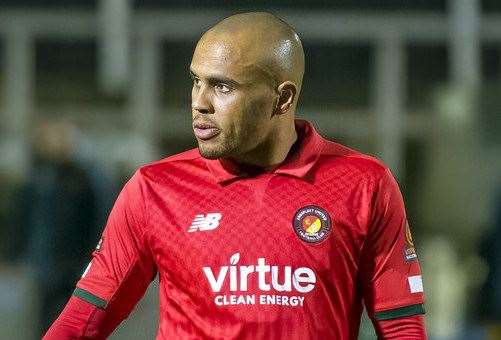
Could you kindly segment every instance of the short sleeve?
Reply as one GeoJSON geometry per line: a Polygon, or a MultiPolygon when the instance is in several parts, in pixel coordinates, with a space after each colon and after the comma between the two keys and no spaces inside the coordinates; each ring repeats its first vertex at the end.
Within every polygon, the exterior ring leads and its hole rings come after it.
{"type": "Polygon", "coordinates": [[[406,216],[403,200],[397,184],[390,171],[387,170],[376,186],[373,202],[372,214],[368,228],[368,233],[363,250],[360,275],[364,300],[369,316],[375,321],[392,319],[420,314],[424,314],[424,295],[420,268],[406,216]]]}
{"type": "Polygon", "coordinates": [[[146,235],[147,217],[145,186],[139,171],[128,181],[119,195],[110,214],[98,245],[93,253],[93,258],[78,283],[73,295],[78,297],[102,309],[108,309],[112,304],[114,310],[119,309],[119,313],[125,318],[143,295],[148,286],[156,275],[156,268],[154,260],[148,246],[146,235]]]}

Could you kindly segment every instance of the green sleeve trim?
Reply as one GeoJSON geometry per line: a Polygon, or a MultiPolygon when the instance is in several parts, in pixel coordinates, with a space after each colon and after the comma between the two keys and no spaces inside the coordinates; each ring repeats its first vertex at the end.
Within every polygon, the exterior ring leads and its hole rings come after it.
{"type": "Polygon", "coordinates": [[[386,320],[412,316],[420,314],[425,314],[425,310],[423,304],[417,304],[403,307],[395,309],[388,310],[375,313],[375,319],[379,321],[382,320],[386,320]]]}
{"type": "Polygon", "coordinates": [[[107,301],[103,299],[98,297],[87,291],[78,287],[74,290],[73,295],[80,298],[85,301],[101,309],[105,309],[106,305],[107,305],[107,301]]]}

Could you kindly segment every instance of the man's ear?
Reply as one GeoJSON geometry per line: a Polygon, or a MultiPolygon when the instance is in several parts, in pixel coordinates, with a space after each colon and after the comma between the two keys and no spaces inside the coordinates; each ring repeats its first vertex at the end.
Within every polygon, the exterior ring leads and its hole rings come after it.
{"type": "Polygon", "coordinates": [[[278,97],[278,101],[274,110],[276,115],[284,114],[290,111],[293,107],[296,98],[297,92],[297,85],[290,81],[285,81],[279,85],[277,89],[278,97]]]}

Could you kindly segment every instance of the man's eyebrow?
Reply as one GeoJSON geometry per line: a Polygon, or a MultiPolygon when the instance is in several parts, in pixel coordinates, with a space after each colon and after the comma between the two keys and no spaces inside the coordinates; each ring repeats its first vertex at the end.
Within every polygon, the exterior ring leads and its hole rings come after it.
{"type": "MultiPolygon", "coordinates": [[[[209,83],[226,83],[234,85],[241,85],[239,82],[233,79],[219,75],[210,75],[206,78],[209,83]]],[[[191,68],[189,71],[192,78],[200,78],[191,68]]]]}

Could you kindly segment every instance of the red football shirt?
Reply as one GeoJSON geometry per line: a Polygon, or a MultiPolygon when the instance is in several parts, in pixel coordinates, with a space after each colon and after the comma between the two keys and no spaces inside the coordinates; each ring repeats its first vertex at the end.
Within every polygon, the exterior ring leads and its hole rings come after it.
{"type": "Polygon", "coordinates": [[[138,170],[122,191],[112,211],[100,242],[84,275],[78,283],[74,295],[103,309],[113,307],[125,319],[158,272],[160,283],[160,320],[157,339],[283,339],[357,339],[363,301],[372,320],[384,320],[425,313],[422,304],[424,299],[420,270],[406,218],[402,198],[397,184],[387,168],[377,160],[320,137],[309,123],[297,120],[298,140],[282,165],[268,172],[260,172],[218,160],[206,160],[194,149],[145,166],[138,170]]]}

